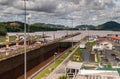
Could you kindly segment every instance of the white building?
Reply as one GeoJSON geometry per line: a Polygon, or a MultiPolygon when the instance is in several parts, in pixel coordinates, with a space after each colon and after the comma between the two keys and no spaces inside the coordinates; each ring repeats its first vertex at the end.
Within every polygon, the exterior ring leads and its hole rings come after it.
{"type": "Polygon", "coordinates": [[[117,71],[112,71],[98,70],[80,70],[78,73],[78,74],[75,79],[120,79],[120,77],[117,71]]]}
{"type": "Polygon", "coordinates": [[[96,49],[100,50],[104,50],[104,49],[108,50],[112,50],[113,48],[113,44],[114,46],[113,41],[110,41],[105,38],[102,38],[97,41],[98,44],[92,47],[94,48],[92,50],[96,49]]]}

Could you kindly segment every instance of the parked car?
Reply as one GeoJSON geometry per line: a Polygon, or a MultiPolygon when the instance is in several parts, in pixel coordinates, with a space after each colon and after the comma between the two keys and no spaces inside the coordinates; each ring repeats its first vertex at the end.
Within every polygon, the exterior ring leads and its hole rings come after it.
{"type": "Polygon", "coordinates": [[[117,58],[113,58],[118,62],[120,62],[120,58],[116,57],[117,58]]]}
{"type": "Polygon", "coordinates": [[[111,54],[111,56],[116,56],[114,57],[118,56],[115,54],[111,54]]]}
{"type": "Polygon", "coordinates": [[[113,45],[112,49],[115,50],[115,47],[113,45]]]}

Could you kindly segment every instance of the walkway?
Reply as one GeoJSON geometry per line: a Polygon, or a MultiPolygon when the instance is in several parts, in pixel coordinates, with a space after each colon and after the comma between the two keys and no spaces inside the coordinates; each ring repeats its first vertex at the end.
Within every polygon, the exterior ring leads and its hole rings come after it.
{"type": "Polygon", "coordinates": [[[70,57],[79,47],[79,45],[76,46],[78,47],[74,46],[75,47],[76,47],[72,52],[60,65],[54,70],[53,71],[47,78],[44,79],[58,79],[60,76],[65,75],[65,67],[67,63],[68,62],[70,57]]]}

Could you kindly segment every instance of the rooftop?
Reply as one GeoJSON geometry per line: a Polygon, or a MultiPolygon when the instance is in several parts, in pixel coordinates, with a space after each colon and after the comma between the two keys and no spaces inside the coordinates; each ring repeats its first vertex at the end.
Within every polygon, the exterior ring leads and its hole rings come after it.
{"type": "Polygon", "coordinates": [[[106,39],[107,38],[101,38],[95,42],[99,42],[98,43],[106,41],[107,42],[114,43],[114,41],[106,39]]]}
{"type": "Polygon", "coordinates": [[[75,69],[80,69],[82,67],[83,63],[77,62],[75,62],[69,61],[67,64],[66,68],[75,69]]]}
{"type": "Polygon", "coordinates": [[[78,74],[81,75],[95,75],[108,76],[112,76],[110,75],[115,76],[119,76],[118,72],[116,71],[112,71],[100,70],[80,70],[78,74]]]}
{"type": "Polygon", "coordinates": [[[120,40],[120,36],[108,36],[106,37],[116,39],[120,40]]]}

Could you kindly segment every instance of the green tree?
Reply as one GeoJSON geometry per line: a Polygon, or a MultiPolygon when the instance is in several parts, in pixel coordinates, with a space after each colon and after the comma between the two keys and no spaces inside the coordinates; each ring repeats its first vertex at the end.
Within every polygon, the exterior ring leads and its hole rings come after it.
{"type": "Polygon", "coordinates": [[[63,75],[64,76],[60,76],[59,79],[67,79],[67,77],[63,75]]]}
{"type": "Polygon", "coordinates": [[[7,33],[6,29],[4,27],[0,27],[0,36],[5,36],[7,33]]]}

